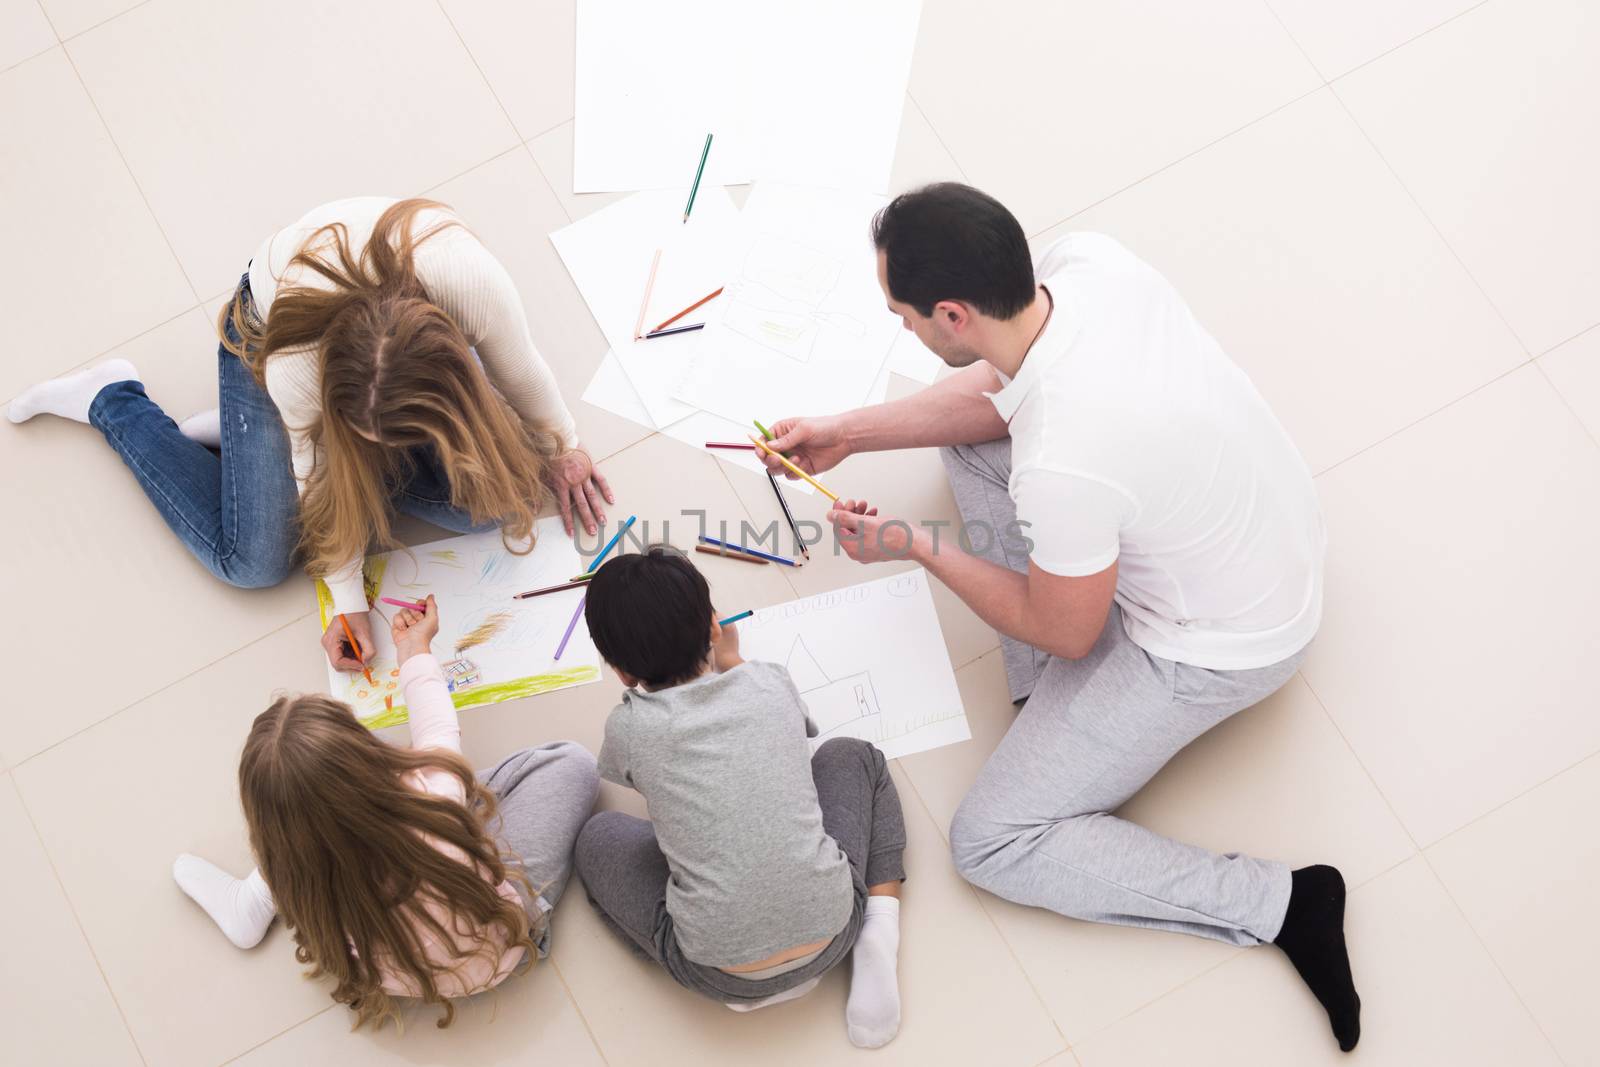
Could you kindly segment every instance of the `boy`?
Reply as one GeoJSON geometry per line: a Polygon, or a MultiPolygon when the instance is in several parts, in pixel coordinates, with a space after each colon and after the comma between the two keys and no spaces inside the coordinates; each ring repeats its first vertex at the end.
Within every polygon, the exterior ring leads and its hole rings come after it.
{"type": "Polygon", "coordinates": [[[900,1015],[896,960],[905,832],[898,795],[881,752],[858,738],[832,738],[811,755],[807,738],[812,732],[799,694],[783,667],[741,659],[735,629],[717,625],[706,581],[684,555],[668,546],[653,546],[643,554],[619,556],[606,563],[589,584],[586,618],[597,648],[628,689],[608,719],[599,764],[600,776],[644,794],[654,823],[611,810],[593,816],[578,837],[575,861],[591,901],[605,918],[682,985],[742,1012],[796,998],[816,987],[821,975],[852,954],[846,1031],[856,1046],[880,1047],[896,1036],[900,1015]]]}

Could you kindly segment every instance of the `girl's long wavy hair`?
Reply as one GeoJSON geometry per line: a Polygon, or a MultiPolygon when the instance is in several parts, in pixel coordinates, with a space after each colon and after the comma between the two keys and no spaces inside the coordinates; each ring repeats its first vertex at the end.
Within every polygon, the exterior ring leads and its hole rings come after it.
{"type": "Polygon", "coordinates": [[[455,1006],[439,992],[438,978],[476,956],[497,964],[510,945],[526,948],[526,967],[537,959],[529,914],[494,888],[509,877],[528,883],[520,870],[509,866],[486,828],[496,804],[460,755],[441,749],[413,750],[385,744],[360,724],[348,706],[322,695],[279,698],[255,720],[244,749],[239,772],[242,801],[253,850],[283,919],[293,931],[299,962],[311,965],[310,977],[330,976],[336,984],[331,996],[357,1012],[356,1026],[400,1016],[394,999],[383,990],[379,966],[412,979],[424,1002],[443,1004],[439,1027],[450,1025],[455,1006]],[[467,803],[418,791],[405,779],[419,771],[443,771],[461,781],[467,803]],[[428,960],[419,932],[423,929],[452,949],[456,962],[441,970],[428,960]],[[427,912],[430,902],[452,918],[447,927],[427,912]],[[498,928],[502,939],[484,936],[498,928]]]}
{"type": "Polygon", "coordinates": [[[322,413],[310,433],[322,452],[301,500],[300,548],[312,576],[323,576],[376,546],[393,549],[391,494],[408,479],[418,455],[431,453],[449,478],[452,506],[467,512],[475,523],[499,522],[508,551],[531,552],[535,519],[553,497],[545,477],[562,444],[549,428],[529,427],[491,387],[462,330],[427,294],[415,272],[415,251],[423,241],[460,224],[451,217],[417,231],[417,216],[424,211],[449,212],[442,203],[410,198],[385,209],[359,256],[352,254],[347,226],[334,222],[315,231],[285,267],[284,277],[315,274],[332,287],[290,286],[278,289],[264,325],[242,305],[242,293],[223,308],[217,325],[224,345],[247,364],[264,388],[268,362],[281,351],[309,346],[318,352],[322,413]],[[231,319],[239,338],[231,338],[225,325],[231,319]]]}

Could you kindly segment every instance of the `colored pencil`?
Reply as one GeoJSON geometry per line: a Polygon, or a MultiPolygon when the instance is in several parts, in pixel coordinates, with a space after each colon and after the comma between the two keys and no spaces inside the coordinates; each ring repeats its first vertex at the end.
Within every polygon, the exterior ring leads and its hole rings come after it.
{"type": "Polygon", "coordinates": [[[571,619],[555,652],[554,659],[559,660],[567,645],[578,621],[585,609],[587,595],[586,592],[579,602],[571,619]]]}
{"type": "Polygon", "coordinates": [[[708,545],[696,545],[695,550],[702,553],[718,555],[724,558],[731,558],[759,565],[768,565],[769,561],[734,548],[713,547],[708,545]]]}
{"type": "Polygon", "coordinates": [[[562,584],[550,586],[513,595],[513,599],[525,599],[574,588],[584,587],[587,581],[587,577],[583,580],[574,579],[562,584]]]}
{"type": "MultiPolygon", "coordinates": [[[[344,614],[338,616],[348,641],[354,652],[354,657],[359,661],[362,657],[362,650],[344,614]]],[[[368,667],[363,662],[362,671],[369,684],[374,685],[376,684],[368,667]]]]}
{"type": "Polygon", "coordinates": [[[650,339],[678,334],[685,332],[691,332],[703,329],[705,325],[704,322],[667,329],[659,329],[651,331],[645,334],[645,339],[650,339]]]}
{"type": "MultiPolygon", "coordinates": [[[[760,432],[765,440],[770,441],[774,439],[774,435],[758,421],[752,419],[753,423],[760,432]]],[[[789,458],[785,453],[785,458],[789,458]]]]}
{"type": "Polygon", "coordinates": [[[724,287],[718,287],[717,289],[664,321],[652,329],[649,333],[654,334],[659,332],[678,320],[707,303],[718,296],[724,291],[724,287]]]}
{"type": "Polygon", "coordinates": [[[408,601],[383,596],[380,600],[384,603],[418,612],[426,612],[426,604],[408,601]]]}
{"type": "Polygon", "coordinates": [[[632,515],[624,522],[591,563],[589,569],[581,576],[576,577],[572,580],[578,580],[578,577],[592,577],[611,550],[617,545],[623,535],[634,523],[637,515],[632,515]]]}
{"type": "Polygon", "coordinates": [[[753,610],[747,610],[717,621],[719,626],[726,626],[751,616],[754,614],[753,610]]]}
{"type": "Polygon", "coordinates": [[[755,549],[722,541],[702,534],[699,539],[703,542],[731,549],[774,562],[794,567],[800,566],[800,564],[790,559],[755,549]]]}
{"type": "Polygon", "coordinates": [[[713,137],[713,133],[708,133],[703,148],[702,154],[683,215],[682,222],[686,224],[693,206],[708,157],[713,137]]]}
{"type": "Polygon", "coordinates": [[[751,440],[763,451],[776,457],[790,471],[806,481],[829,498],[836,502],[840,499],[838,495],[829,490],[809,474],[802,470],[787,458],[769,448],[762,442],[752,437],[751,440]]]}
{"type": "Polygon", "coordinates": [[[594,577],[594,572],[583,572],[568,579],[568,583],[586,583],[594,577]]]}
{"type": "Polygon", "coordinates": [[[805,560],[810,560],[809,548],[807,547],[782,491],[772,471],[767,471],[767,476],[785,517],[794,535],[796,544],[805,560]]]}
{"type": "Polygon", "coordinates": [[[704,447],[715,449],[756,451],[755,445],[740,443],[707,441],[704,447]]]}
{"type": "Polygon", "coordinates": [[[646,315],[648,311],[649,301],[662,253],[661,249],[657,249],[654,254],[640,311],[636,324],[634,336],[636,341],[642,338],[643,329],[646,315]]]}

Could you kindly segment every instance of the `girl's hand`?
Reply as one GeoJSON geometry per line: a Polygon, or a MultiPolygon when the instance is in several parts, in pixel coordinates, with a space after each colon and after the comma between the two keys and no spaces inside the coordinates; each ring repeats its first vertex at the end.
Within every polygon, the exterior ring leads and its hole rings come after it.
{"type": "Polygon", "coordinates": [[[729,670],[744,662],[739,653],[739,638],[736,624],[731,623],[720,627],[720,634],[713,645],[713,663],[719,673],[729,670]]]}
{"type": "Polygon", "coordinates": [[[399,609],[391,623],[391,633],[397,652],[397,661],[403,665],[412,656],[429,653],[431,649],[431,640],[437,635],[439,627],[439,616],[435,598],[431,593],[425,600],[426,613],[419,613],[409,609],[399,609]]]}
{"type": "Polygon", "coordinates": [[[574,532],[574,511],[582,522],[586,532],[592,536],[596,531],[597,523],[605,522],[605,514],[601,503],[614,504],[614,498],[607,482],[594,466],[592,459],[580,446],[558,457],[551,470],[552,487],[556,495],[566,532],[570,535],[574,532]]]}
{"type": "MultiPolygon", "coordinates": [[[[770,427],[775,438],[767,444],[776,451],[788,456],[794,464],[812,475],[834,468],[852,453],[844,428],[843,420],[838,416],[811,418],[793,418],[780,421],[770,427]]],[[[795,476],[773,456],[758,452],[758,456],[772,473],[794,480],[795,476]]]]}
{"type": "Polygon", "coordinates": [[[374,653],[374,649],[368,612],[343,615],[360,647],[359,653],[352,649],[344,628],[337,615],[331,620],[320,641],[330,663],[337,670],[359,672],[374,653]]]}

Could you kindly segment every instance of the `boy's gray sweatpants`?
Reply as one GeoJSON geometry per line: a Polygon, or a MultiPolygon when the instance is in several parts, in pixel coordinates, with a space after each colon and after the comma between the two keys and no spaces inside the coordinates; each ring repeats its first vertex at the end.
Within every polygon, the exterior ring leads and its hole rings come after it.
{"type": "Polygon", "coordinates": [[[559,901],[573,870],[574,844],[597,799],[599,782],[595,757],[581,745],[570,741],[557,741],[515,752],[490,769],[478,772],[478,781],[497,797],[496,817],[488,826],[492,838],[504,844],[521,862],[521,869],[534,889],[534,896],[515,878],[511,879],[535,925],[535,942],[541,957],[549,954],[550,924],[544,919],[559,901]]]}
{"type": "MultiPolygon", "coordinates": [[[[1245,946],[1275,939],[1286,912],[1291,886],[1290,871],[1281,863],[1230,853],[1221,855],[1163,837],[1111,814],[1144,786],[1176,753],[1213,726],[1270,695],[1292,677],[1306,651],[1265,668],[1238,671],[1209,670],[1153,656],[1127,638],[1119,606],[1113,605],[1100,639],[1089,655],[1078,662],[1054,657],[1002,635],[1002,651],[1012,698],[1026,703],[953,817],[949,834],[955,864],[969,882],[1007,899],[1085,920],[1180,931],[1245,946]]],[[[940,449],[963,520],[1003,531],[1017,516],[1008,491],[1011,451],[1009,438],[940,449]]],[[[982,557],[1020,573],[1028,572],[1024,547],[994,536],[982,557]]]]}
{"type": "MultiPolygon", "coordinates": [[[[782,993],[830,970],[848,955],[861,931],[869,886],[905,880],[903,861],[906,833],[899,796],[882,753],[871,743],[854,738],[833,738],[821,745],[812,758],[812,771],[825,832],[838,844],[850,863],[855,901],[849,921],[815,959],[803,966],[766,979],[752,980],[688,960],[681,951],[665,901],[670,871],[649,821],[611,810],[595,814],[583,828],[576,846],[576,864],[590,900],[604,919],[684,987],[725,1003],[749,1003],[782,993]]],[[[772,909],[784,908],[784,900],[772,900],[772,909]]]]}

